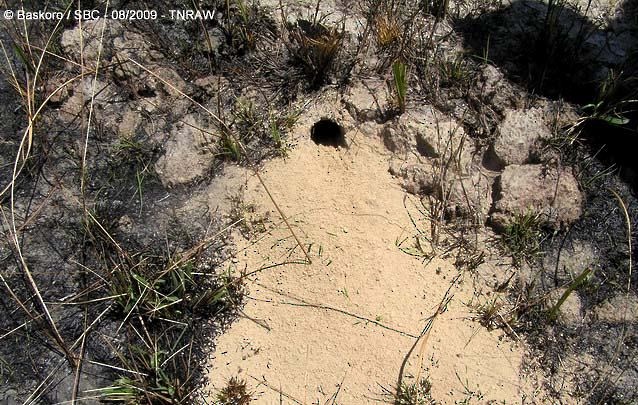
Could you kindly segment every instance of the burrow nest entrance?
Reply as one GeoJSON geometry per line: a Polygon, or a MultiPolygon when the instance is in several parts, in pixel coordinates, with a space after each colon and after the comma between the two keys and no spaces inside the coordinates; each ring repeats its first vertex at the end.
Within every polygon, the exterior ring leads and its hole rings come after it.
{"type": "Polygon", "coordinates": [[[317,144],[326,146],[339,147],[339,146],[346,147],[347,145],[345,138],[345,131],[343,127],[333,120],[324,118],[314,124],[311,129],[311,140],[317,144]]]}

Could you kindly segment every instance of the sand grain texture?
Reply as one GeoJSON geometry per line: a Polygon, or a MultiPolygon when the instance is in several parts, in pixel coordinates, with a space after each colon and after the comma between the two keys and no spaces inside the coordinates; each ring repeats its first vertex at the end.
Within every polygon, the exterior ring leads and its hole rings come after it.
{"type": "MultiPolygon", "coordinates": [[[[279,265],[253,274],[248,281],[249,297],[242,317],[219,338],[210,365],[210,391],[216,392],[233,376],[244,378],[254,393],[255,403],[272,404],[315,403],[362,404],[393,400],[384,389],[394,391],[403,361],[458,273],[449,262],[436,259],[426,265],[419,259],[402,252],[395,242],[415,233],[404,204],[405,193],[388,171],[389,156],[378,139],[352,130],[346,136],[351,142],[351,149],[337,149],[313,144],[308,137],[302,137],[288,158],[267,162],[261,173],[272,194],[289,218],[299,236],[309,247],[313,263],[279,265]]],[[[417,374],[430,376],[433,396],[445,404],[468,397],[468,390],[482,393],[485,400],[520,401],[525,389],[519,371],[523,349],[503,338],[500,332],[489,332],[473,321],[466,305],[473,293],[471,279],[467,278],[452,289],[453,298],[446,311],[436,319],[424,348],[421,340],[406,364],[404,382],[411,383],[417,374]],[[421,351],[424,359],[416,358],[421,351]]],[[[269,232],[251,240],[240,240],[237,268],[249,272],[278,263],[303,260],[303,254],[280,219],[256,178],[250,175],[245,190],[245,202],[256,202],[264,216],[270,218],[269,232]]]]}

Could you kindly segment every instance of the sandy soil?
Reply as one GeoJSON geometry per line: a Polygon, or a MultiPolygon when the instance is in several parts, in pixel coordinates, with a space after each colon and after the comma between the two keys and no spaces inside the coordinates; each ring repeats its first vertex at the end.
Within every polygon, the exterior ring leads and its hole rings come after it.
{"type": "Polygon", "coordinates": [[[474,292],[470,275],[462,276],[449,291],[452,298],[445,312],[435,318],[430,335],[419,337],[458,273],[451,263],[436,259],[425,265],[421,259],[402,252],[396,242],[415,233],[404,203],[405,193],[388,171],[389,155],[376,137],[354,130],[345,135],[352,147],[338,149],[314,144],[309,138],[309,125],[300,125],[298,144],[287,158],[267,162],[260,174],[310,252],[312,265],[285,262],[302,262],[304,257],[256,178],[249,174],[244,193],[246,202],[255,202],[270,231],[250,240],[238,237],[240,250],[235,263],[236,270],[252,273],[248,281],[249,295],[243,316],[218,340],[209,365],[211,393],[219,390],[233,375],[245,379],[254,393],[255,403],[358,404],[390,401],[405,361],[404,382],[413,383],[416,377],[430,375],[433,397],[446,404],[469,398],[521,403],[522,398],[534,398],[531,385],[521,379],[520,366],[524,348],[521,343],[513,343],[497,331],[489,332],[475,321],[468,305],[474,292]]]}

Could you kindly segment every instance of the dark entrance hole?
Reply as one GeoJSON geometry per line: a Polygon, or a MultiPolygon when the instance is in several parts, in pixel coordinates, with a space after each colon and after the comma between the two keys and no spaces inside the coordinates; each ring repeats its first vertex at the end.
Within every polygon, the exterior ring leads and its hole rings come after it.
{"type": "Polygon", "coordinates": [[[337,123],[330,119],[321,119],[312,126],[311,133],[311,140],[317,144],[336,147],[341,146],[346,147],[347,145],[345,139],[345,130],[337,123]]]}

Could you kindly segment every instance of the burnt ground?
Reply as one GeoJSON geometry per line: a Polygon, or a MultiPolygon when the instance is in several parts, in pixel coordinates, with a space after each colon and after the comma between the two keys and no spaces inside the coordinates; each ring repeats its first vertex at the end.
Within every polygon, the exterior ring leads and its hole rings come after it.
{"type": "MultiPolygon", "coordinates": [[[[558,233],[545,235],[542,258],[533,260],[528,264],[538,276],[521,287],[538,298],[560,286],[568,285],[576,275],[563,263],[574,260],[593,271],[593,275],[577,292],[582,318],[581,322],[540,327],[546,320],[534,305],[518,313],[521,330],[537,348],[539,357],[550,366],[549,373],[556,375],[553,389],[559,392],[564,389],[565,377],[559,377],[561,369],[571,356],[580,358],[573,367],[581,372],[573,377],[578,389],[573,395],[590,403],[628,403],[636,400],[636,316],[629,316],[630,321],[623,322],[621,316],[611,319],[593,310],[611,297],[620,297],[635,291],[637,278],[631,271],[631,261],[636,259],[627,241],[628,226],[621,207],[616,199],[610,197],[614,189],[626,205],[631,224],[636,221],[635,174],[635,159],[631,156],[636,144],[636,127],[634,107],[626,110],[624,125],[609,125],[609,117],[595,117],[584,124],[579,140],[562,149],[562,163],[579,167],[579,180],[586,194],[585,213],[574,225],[558,233]],[[583,261],[577,250],[584,244],[590,246],[593,254],[583,261]]],[[[563,21],[555,30],[547,30],[546,6],[541,3],[521,1],[495,11],[459,20],[457,27],[466,35],[467,43],[474,52],[485,55],[502,69],[509,79],[534,93],[587,106],[583,111],[593,113],[592,100],[600,100],[599,111],[614,112],[623,110],[616,103],[635,94],[632,78],[635,74],[635,52],[622,47],[623,41],[635,42],[635,27],[632,22],[636,5],[626,1],[609,24],[604,27],[581,14],[583,6],[560,10],[556,18],[563,21]],[[606,35],[610,26],[623,33],[611,41],[606,35]],[[628,56],[624,63],[616,64],[618,54],[628,56]]],[[[619,315],[624,310],[620,299],[614,309],[619,315]]]]}
{"type": "MultiPolygon", "coordinates": [[[[624,297],[637,295],[638,281],[635,271],[630,279],[626,220],[612,189],[624,200],[632,226],[636,223],[635,170],[631,154],[636,129],[631,86],[634,82],[635,4],[619,5],[625,12],[604,21],[583,17],[584,9],[562,8],[556,31],[546,31],[546,6],[536,2],[519,2],[503,7],[488,3],[436,20],[433,4],[396,14],[405,23],[411,19],[433,29],[421,36],[406,29],[397,32],[410,46],[396,39],[374,42],[372,30],[346,33],[328,19],[313,25],[313,9],[300,16],[291,13],[287,27],[278,23],[281,11],[246,3],[201,1],[199,8],[223,10],[214,22],[142,21],[127,23],[106,36],[98,97],[93,102],[77,96],[90,94],[87,79],[76,79],[48,101],[34,125],[32,138],[23,138],[29,121],[29,102],[14,89],[12,68],[21,86],[35,73],[38,51],[52,32],[51,55],[46,57],[32,105],[38,107],[57,86],[83,72],[75,38],[64,47],[63,34],[79,27],[68,20],[56,32],[52,23],[29,22],[29,46],[20,25],[3,21],[0,29],[9,59],[2,58],[3,79],[0,83],[0,178],[3,240],[0,249],[3,312],[0,318],[0,400],[9,403],[55,403],[70,400],[75,389],[96,397],[107,394],[143,403],[205,402],[193,394],[203,374],[200,365],[215,338],[241,308],[241,276],[227,274],[233,250],[227,227],[236,220],[229,212],[215,211],[215,204],[193,204],[191,198],[232,165],[257,165],[262,160],[285,153],[286,136],[304,99],[326,88],[346,88],[355,78],[375,76],[391,80],[391,62],[398,58],[414,65],[410,103],[428,103],[459,120],[476,145],[476,154],[486,153],[506,109],[561,102],[587,119],[571,133],[567,125],[554,127],[556,136],[547,146],[554,163],[575,167],[585,200],[583,216],[570,227],[543,232],[542,252],[520,265],[533,276],[512,284],[509,294],[517,307],[510,326],[533,345],[528,367],[542,367],[551,378],[550,388],[559,397],[567,380],[578,388],[570,394],[586,403],[629,403],[638,400],[637,315],[619,316],[624,297]],[[225,124],[204,117],[206,135],[194,147],[198,169],[167,173],[180,165],[171,161],[171,140],[202,111],[184,95],[217,114],[225,124]],[[579,270],[563,264],[565,256],[593,269],[593,275],[571,295],[579,300],[577,321],[549,322],[542,301],[551,292],[572,282],[579,270]],[[126,61],[127,56],[179,79],[179,92],[126,61]],[[500,69],[507,78],[490,98],[485,97],[486,65],[500,69]],[[324,48],[338,51],[328,56],[311,47],[316,38],[328,38],[324,48]],[[620,71],[609,94],[599,92],[609,73],[620,71]],[[81,359],[81,372],[72,367],[64,347],[81,359]],[[86,152],[84,145],[90,111],[93,124],[86,152]],[[22,169],[10,189],[14,162],[22,169]],[[586,245],[590,254],[578,259],[579,247],[586,245]],[[153,394],[131,393],[130,386],[147,390],[153,394]],[[417,62],[425,56],[434,62],[425,67],[417,62]],[[43,302],[56,327],[46,321],[43,302]],[[610,118],[625,117],[617,126],[610,118]],[[373,42],[375,53],[364,52],[373,42]],[[95,391],[110,386],[120,390],[95,391]]],[[[351,15],[377,22],[373,10],[394,15],[397,9],[370,1],[369,9],[350,7],[351,15]]],[[[392,106],[360,120],[389,121],[400,112],[392,106]]],[[[111,2],[111,8],[146,8],[145,2],[111,2]]],[[[177,8],[175,2],[155,2],[152,9],[177,8]]],[[[83,3],[82,8],[103,7],[103,1],[83,3]]],[[[87,39],[86,59],[97,47],[87,39]]],[[[349,6],[338,1],[334,9],[343,13],[349,6]]]]}

